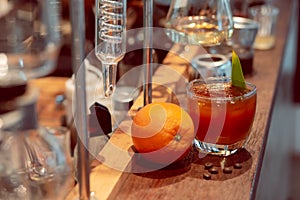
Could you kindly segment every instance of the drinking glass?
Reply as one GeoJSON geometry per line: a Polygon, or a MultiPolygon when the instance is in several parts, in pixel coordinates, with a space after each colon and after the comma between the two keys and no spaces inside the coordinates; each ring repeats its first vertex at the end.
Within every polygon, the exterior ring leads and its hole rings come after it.
{"type": "Polygon", "coordinates": [[[226,77],[231,76],[231,63],[229,59],[224,55],[218,54],[203,54],[196,56],[191,62],[193,70],[192,69],[189,73],[189,80],[191,80],[203,77],[220,77],[224,76],[226,77]]]}
{"type": "Polygon", "coordinates": [[[259,29],[257,35],[255,39],[254,46],[255,49],[263,50],[267,50],[273,48],[275,44],[275,31],[277,22],[277,18],[279,13],[279,9],[276,7],[269,5],[262,5],[260,6],[254,6],[250,8],[249,9],[249,17],[253,19],[259,23],[259,29]]]}
{"type": "Polygon", "coordinates": [[[196,134],[194,142],[195,147],[201,152],[210,154],[226,156],[237,152],[244,144],[250,133],[255,114],[256,106],[256,86],[250,83],[246,83],[247,89],[231,86],[231,79],[222,77],[224,78],[209,78],[205,80],[199,79],[194,80],[189,83],[187,92],[188,100],[188,110],[193,120],[195,126],[196,134]]]}
{"type": "Polygon", "coordinates": [[[187,1],[177,0],[172,0],[170,8],[166,18],[166,27],[176,31],[168,31],[169,37],[175,42],[181,42],[191,44],[206,46],[212,46],[221,44],[224,41],[231,37],[233,30],[233,23],[231,10],[229,0],[200,0],[202,1],[194,0],[187,1]]]}
{"type": "Polygon", "coordinates": [[[240,59],[244,75],[249,75],[253,74],[253,61],[254,53],[253,46],[258,30],[259,24],[255,21],[247,18],[239,17],[233,17],[234,23],[234,31],[233,35],[227,44],[232,47],[239,57],[240,59]]]}

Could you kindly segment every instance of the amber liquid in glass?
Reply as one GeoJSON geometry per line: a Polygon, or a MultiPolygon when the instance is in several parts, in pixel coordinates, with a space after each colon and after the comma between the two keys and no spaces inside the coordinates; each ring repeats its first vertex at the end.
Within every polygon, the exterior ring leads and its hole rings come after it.
{"type": "Polygon", "coordinates": [[[248,96],[244,94],[250,93],[250,89],[242,89],[237,87],[233,87],[230,83],[211,83],[213,84],[195,85],[191,88],[196,98],[189,98],[188,109],[196,128],[196,137],[199,141],[209,143],[221,145],[229,145],[234,144],[240,141],[244,141],[249,135],[253,123],[256,107],[256,94],[248,96]]]}

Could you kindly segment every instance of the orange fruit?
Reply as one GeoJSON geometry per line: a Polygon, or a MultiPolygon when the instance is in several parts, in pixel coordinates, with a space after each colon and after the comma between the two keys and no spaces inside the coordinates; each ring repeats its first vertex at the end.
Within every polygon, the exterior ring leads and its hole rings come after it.
{"type": "Polygon", "coordinates": [[[163,102],[156,102],[147,105],[138,111],[133,119],[133,122],[131,128],[132,140],[136,150],[149,160],[160,163],[169,164],[181,158],[189,151],[194,137],[194,127],[193,122],[190,116],[186,111],[176,104],[163,102]]]}

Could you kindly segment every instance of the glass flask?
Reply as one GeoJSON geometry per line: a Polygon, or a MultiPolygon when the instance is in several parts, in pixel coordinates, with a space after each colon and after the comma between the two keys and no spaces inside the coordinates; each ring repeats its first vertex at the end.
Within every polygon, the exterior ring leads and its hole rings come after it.
{"type": "Polygon", "coordinates": [[[69,145],[69,132],[59,127],[50,128],[39,125],[36,109],[36,104],[39,93],[29,84],[27,80],[47,75],[54,70],[60,49],[60,9],[61,1],[57,0],[38,1],[34,0],[0,0],[0,23],[2,27],[0,34],[0,150],[0,199],[16,200],[20,199],[31,200],[55,200],[63,199],[74,183],[73,164],[71,160],[69,145]]]}
{"type": "Polygon", "coordinates": [[[28,179],[28,183],[31,193],[31,199],[36,199],[63,200],[74,185],[73,163],[71,158],[70,149],[70,131],[62,127],[58,127],[52,128],[39,126],[38,128],[30,130],[23,131],[22,135],[24,135],[25,139],[23,143],[26,150],[27,156],[26,176],[28,179]]]}
{"type": "Polygon", "coordinates": [[[176,31],[168,31],[167,34],[174,42],[178,42],[190,44],[201,45],[207,47],[218,45],[230,38],[233,32],[233,22],[230,4],[229,0],[172,0],[172,2],[166,18],[165,27],[176,31]]]}
{"type": "Polygon", "coordinates": [[[37,120],[36,112],[35,108],[38,95],[37,89],[28,88],[25,94],[5,102],[12,105],[10,109],[4,109],[0,108],[0,183],[0,199],[14,199],[36,200],[40,199],[51,200],[59,200],[64,198],[74,185],[73,163],[71,158],[70,149],[70,134],[68,130],[62,127],[52,127],[54,128],[40,126],[37,120]]]}
{"type": "Polygon", "coordinates": [[[64,142],[67,136],[54,129],[50,129],[41,127],[33,131],[34,130],[24,132],[18,131],[1,131],[0,136],[0,199],[9,199],[19,200],[17,199],[34,200],[44,199],[47,200],[61,200],[65,198],[67,194],[72,188],[74,184],[73,168],[67,147],[64,142]]]}
{"type": "Polygon", "coordinates": [[[34,78],[47,75],[54,70],[59,52],[61,43],[60,38],[61,33],[60,18],[60,10],[61,2],[57,0],[38,1],[34,0],[0,0],[0,22],[1,26],[0,39],[0,70],[3,74],[6,71],[23,71],[27,78],[34,78]]]}
{"type": "Polygon", "coordinates": [[[22,138],[17,137],[13,131],[7,131],[10,129],[17,126],[21,123],[21,119],[22,119],[20,111],[14,111],[4,112],[0,107],[1,112],[0,117],[0,199],[17,199],[15,200],[23,199],[27,200],[31,199],[31,193],[29,189],[29,185],[25,174],[26,170],[26,160],[24,154],[25,150],[24,145],[19,145],[23,142],[22,138]]]}

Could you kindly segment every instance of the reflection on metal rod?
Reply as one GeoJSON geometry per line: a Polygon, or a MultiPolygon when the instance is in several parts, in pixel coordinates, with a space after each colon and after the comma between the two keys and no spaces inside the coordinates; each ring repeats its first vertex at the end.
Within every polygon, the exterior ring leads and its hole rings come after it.
{"type": "Polygon", "coordinates": [[[144,106],[152,102],[152,78],[153,68],[152,63],[153,59],[152,52],[153,32],[153,0],[145,0],[143,1],[144,5],[143,14],[144,34],[144,50],[143,54],[144,72],[144,86],[143,90],[144,94],[144,106]]]}
{"type": "Polygon", "coordinates": [[[76,76],[76,86],[75,91],[76,99],[76,112],[75,123],[78,135],[77,141],[78,153],[78,163],[77,161],[78,176],[80,200],[90,200],[89,170],[89,165],[88,140],[87,113],[87,106],[86,97],[85,67],[83,62],[84,56],[85,27],[84,4],[84,0],[72,0],[70,4],[71,6],[71,11],[72,37],[72,59],[73,71],[76,76]]]}

